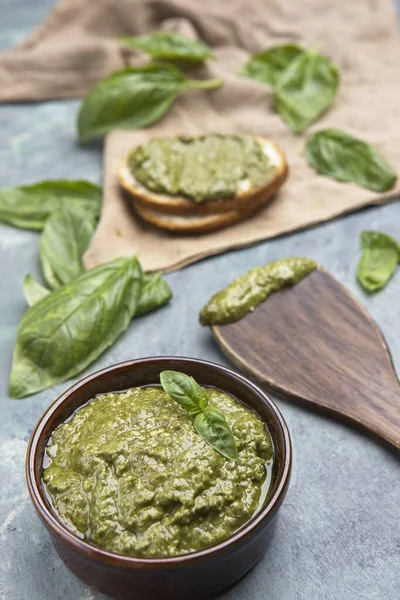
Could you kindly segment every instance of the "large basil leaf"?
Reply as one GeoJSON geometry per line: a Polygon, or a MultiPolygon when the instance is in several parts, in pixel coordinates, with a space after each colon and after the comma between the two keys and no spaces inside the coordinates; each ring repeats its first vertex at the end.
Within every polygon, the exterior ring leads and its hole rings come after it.
{"type": "Polygon", "coordinates": [[[353,182],[368,189],[378,192],[383,192],[392,188],[397,180],[397,174],[385,161],[375,148],[362,140],[337,129],[326,129],[318,132],[308,138],[305,148],[305,154],[309,163],[317,172],[342,182],[353,182]]]}
{"type": "Polygon", "coordinates": [[[294,44],[286,44],[273,47],[255,54],[250,59],[241,69],[240,74],[263,83],[270,84],[274,86],[284,71],[294,59],[298,57],[303,51],[300,47],[294,44]]]}
{"type": "Polygon", "coordinates": [[[311,50],[300,54],[287,67],[277,81],[275,89],[275,108],[294,133],[301,133],[325,111],[332,103],[337,93],[339,86],[339,74],[336,67],[329,58],[322,56],[311,50]]]}
{"type": "Polygon", "coordinates": [[[227,458],[233,460],[238,458],[238,452],[232,432],[222,412],[213,407],[207,407],[195,417],[194,426],[196,430],[211,447],[227,458]]]}
{"type": "Polygon", "coordinates": [[[78,277],[83,271],[82,257],[88,246],[95,230],[97,221],[97,212],[64,206],[54,211],[46,223],[40,241],[40,258],[45,279],[51,288],[55,289],[78,277]]]}
{"type": "Polygon", "coordinates": [[[29,306],[31,306],[39,301],[50,293],[50,291],[35,280],[34,280],[30,274],[28,274],[24,277],[23,284],[23,289],[26,300],[29,306]]]}
{"type": "Polygon", "coordinates": [[[143,277],[143,284],[141,290],[139,301],[135,316],[140,316],[156,309],[168,303],[172,296],[172,292],[167,282],[162,277],[160,273],[154,274],[145,274],[143,277]]]}
{"type": "Polygon", "coordinates": [[[360,283],[367,291],[374,292],[384,287],[392,276],[400,260],[400,248],[396,240],[386,234],[374,231],[365,231],[361,233],[360,241],[363,253],[358,265],[357,272],[357,276],[360,283]]]}
{"type": "Polygon", "coordinates": [[[11,397],[20,398],[34,393],[66,380],[81,372],[95,360],[110,346],[128,326],[136,311],[142,282],[142,270],[136,258],[128,258],[101,265],[84,273],[70,283],[53,292],[27,310],[22,319],[18,331],[14,352],[9,387],[11,397]]]}
{"type": "Polygon", "coordinates": [[[80,140],[84,142],[91,138],[103,135],[113,129],[118,128],[132,128],[147,127],[161,118],[168,110],[179,94],[187,87],[203,89],[209,89],[222,85],[220,80],[197,81],[186,79],[183,73],[173,65],[165,63],[151,63],[141,67],[130,67],[117,71],[99,83],[85,98],[80,109],[78,119],[78,128],[80,140]]]}
{"type": "Polygon", "coordinates": [[[190,414],[196,414],[200,412],[207,406],[208,400],[205,389],[198,384],[193,378],[183,373],[170,370],[160,372],[160,381],[164,390],[169,396],[183,407],[190,414]]]}
{"type": "Polygon", "coordinates": [[[53,211],[59,207],[67,205],[73,208],[78,207],[87,209],[96,213],[100,211],[101,193],[101,187],[87,181],[59,180],[53,181],[44,181],[31,185],[26,185],[0,190],[0,221],[22,228],[37,230],[43,229],[45,222],[53,211]]]}
{"type": "Polygon", "coordinates": [[[139,49],[148,54],[157,60],[179,60],[191,62],[201,62],[213,56],[212,49],[200,40],[191,39],[181,34],[165,31],[155,31],[150,34],[132,37],[123,37],[122,40],[131,47],[139,49]]]}

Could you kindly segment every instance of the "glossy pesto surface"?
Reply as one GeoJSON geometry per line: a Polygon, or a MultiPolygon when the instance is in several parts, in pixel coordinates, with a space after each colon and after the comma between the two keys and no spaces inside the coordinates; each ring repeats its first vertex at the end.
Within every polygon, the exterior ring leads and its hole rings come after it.
{"type": "Polygon", "coordinates": [[[224,413],[232,429],[239,452],[238,460],[228,460],[208,445],[193,427],[193,418],[159,387],[132,388],[125,392],[100,395],[76,412],[72,419],[58,427],[53,434],[46,451],[49,464],[44,468],[43,479],[55,511],[68,527],[90,542],[109,551],[141,557],[172,557],[202,549],[216,544],[229,536],[251,518],[264,498],[271,478],[272,460],[272,443],[264,424],[256,414],[225,393],[215,389],[207,389],[209,405],[219,407],[224,413]]]}
{"type": "Polygon", "coordinates": [[[270,176],[274,169],[260,142],[252,136],[244,135],[222,135],[212,134],[195,137],[156,138],[134,149],[129,155],[128,164],[133,175],[144,187],[153,192],[185,197],[197,203],[218,198],[232,198],[240,191],[244,191],[263,186],[270,176]]]}
{"type": "Polygon", "coordinates": [[[237,278],[223,289],[211,297],[210,301],[200,310],[200,321],[202,325],[225,324],[239,320],[274,293],[286,287],[293,286],[315,269],[317,264],[314,260],[306,258],[285,258],[270,263],[264,266],[252,268],[245,274],[237,278]]]}

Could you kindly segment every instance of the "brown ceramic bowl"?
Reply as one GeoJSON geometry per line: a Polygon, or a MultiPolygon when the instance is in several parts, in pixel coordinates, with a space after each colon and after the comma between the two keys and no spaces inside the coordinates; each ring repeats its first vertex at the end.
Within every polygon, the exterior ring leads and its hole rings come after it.
{"type": "Polygon", "coordinates": [[[232,584],[248,572],[265,552],[272,537],[276,522],[276,515],[288,488],[291,468],[291,445],[288,430],[283,418],[276,406],[259,387],[243,376],[222,366],[196,359],[169,357],[155,357],[131,361],[106,368],[86,377],[63,393],[46,411],[33,431],[27,451],[26,472],[29,491],[32,501],[39,516],[51,535],[54,546],[64,562],[77,577],[98,590],[114,598],[138,600],[195,600],[207,597],[232,584]],[[165,369],[173,369],[192,375],[200,384],[213,386],[235,396],[258,413],[265,422],[272,437],[275,451],[275,462],[272,488],[263,508],[232,536],[219,544],[201,551],[173,558],[145,559],[111,553],[87,543],[70,532],[55,513],[46,497],[41,480],[43,458],[46,445],[54,429],[68,418],[75,410],[97,394],[125,389],[159,382],[159,373],[165,369]]]}

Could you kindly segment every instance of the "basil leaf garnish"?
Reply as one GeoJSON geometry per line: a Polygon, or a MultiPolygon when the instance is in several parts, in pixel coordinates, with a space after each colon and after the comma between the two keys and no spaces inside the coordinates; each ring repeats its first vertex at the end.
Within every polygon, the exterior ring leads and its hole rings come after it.
{"type": "Polygon", "coordinates": [[[200,81],[187,79],[179,69],[173,65],[165,63],[151,63],[140,67],[129,67],[115,72],[98,84],[86,97],[81,106],[78,117],[78,129],[80,140],[83,142],[95,137],[103,135],[116,128],[133,128],[146,127],[161,119],[181,92],[186,88],[210,89],[221,85],[221,80],[210,80],[200,81]]]}
{"type": "Polygon", "coordinates": [[[24,278],[23,283],[23,291],[27,302],[29,306],[31,306],[46,296],[51,292],[35,280],[34,280],[30,274],[26,274],[24,278]]]}
{"type": "Polygon", "coordinates": [[[55,180],[53,181],[44,181],[31,185],[26,185],[0,190],[0,221],[22,228],[36,230],[42,230],[46,221],[53,211],[63,206],[67,205],[72,208],[79,207],[98,213],[100,208],[101,194],[101,188],[91,182],[76,180],[55,180]]]}
{"type": "Polygon", "coordinates": [[[305,154],[309,163],[317,172],[342,182],[353,182],[361,186],[376,192],[383,192],[392,188],[397,180],[397,174],[386,162],[374,147],[362,140],[337,129],[325,129],[314,134],[308,138],[305,148],[305,154]]]}
{"type": "Polygon", "coordinates": [[[139,299],[138,306],[134,317],[140,316],[156,309],[168,303],[172,296],[172,292],[167,282],[162,277],[160,273],[154,274],[144,274],[143,278],[143,282],[139,299]]]}
{"type": "Polygon", "coordinates": [[[191,62],[201,62],[214,56],[210,47],[200,40],[195,39],[191,39],[181,34],[165,31],[155,31],[150,34],[132,37],[126,36],[120,39],[133,48],[141,50],[157,60],[179,60],[191,62]]]}
{"type": "Polygon", "coordinates": [[[9,386],[10,397],[21,398],[66,380],[80,373],[106,350],[128,326],[135,313],[142,283],[142,270],[136,258],[122,258],[87,271],[71,282],[56,290],[28,309],[21,321],[14,350],[9,386]]]}
{"type": "Polygon", "coordinates": [[[360,237],[361,247],[363,252],[357,268],[357,276],[359,281],[363,288],[370,292],[374,292],[384,287],[392,276],[400,260],[400,248],[398,243],[391,237],[383,233],[375,231],[363,231],[360,237]]]}
{"type": "Polygon", "coordinates": [[[213,407],[207,407],[195,417],[194,426],[196,430],[209,445],[225,457],[229,459],[238,459],[238,452],[232,432],[222,412],[213,407]]]}
{"type": "Polygon", "coordinates": [[[275,108],[294,133],[301,133],[324,112],[332,103],[337,93],[339,86],[339,74],[337,69],[330,59],[312,50],[299,54],[288,66],[276,82],[275,91],[275,108]]]}
{"type": "Polygon", "coordinates": [[[160,372],[160,382],[165,392],[191,414],[198,414],[208,405],[208,399],[204,388],[199,385],[193,378],[183,373],[170,370],[160,372]]]}
{"type": "Polygon", "coordinates": [[[181,405],[190,415],[195,415],[194,426],[196,430],[211,447],[228,459],[235,459],[239,456],[232,432],[227,422],[223,413],[217,408],[208,405],[208,399],[206,390],[195,381],[194,378],[180,372],[174,371],[164,371],[160,373],[160,381],[164,390],[170,397],[181,405]]]}
{"type": "Polygon", "coordinates": [[[275,46],[255,54],[251,58],[241,69],[240,74],[260,82],[274,86],[284,71],[294,59],[298,57],[303,51],[300,47],[294,44],[287,44],[283,45],[275,46]]]}

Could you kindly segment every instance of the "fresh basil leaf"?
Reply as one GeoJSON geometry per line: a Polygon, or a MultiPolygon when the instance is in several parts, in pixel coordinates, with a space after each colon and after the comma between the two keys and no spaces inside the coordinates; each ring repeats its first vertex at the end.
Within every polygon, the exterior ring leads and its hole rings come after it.
{"type": "Polygon", "coordinates": [[[209,406],[195,417],[194,426],[196,430],[211,447],[228,459],[238,459],[238,452],[231,428],[222,412],[215,408],[209,406]]]}
{"type": "Polygon", "coordinates": [[[126,36],[122,38],[125,43],[134,48],[139,49],[148,54],[156,60],[179,60],[191,62],[200,62],[213,57],[213,53],[210,47],[205,44],[201,40],[191,39],[181,34],[165,31],[155,31],[150,34],[132,37],[126,36]]]}
{"type": "Polygon", "coordinates": [[[162,277],[160,272],[155,274],[145,274],[143,277],[143,283],[135,316],[140,316],[156,309],[168,303],[172,296],[172,292],[167,282],[162,277]]]}
{"type": "Polygon", "coordinates": [[[363,288],[370,292],[374,292],[384,287],[392,276],[400,260],[400,249],[398,243],[391,237],[383,233],[375,231],[365,231],[361,233],[360,240],[363,253],[358,265],[357,272],[358,279],[363,288]]]}
{"type": "Polygon", "coordinates": [[[66,206],[62,207],[54,211],[46,223],[40,241],[40,258],[45,279],[51,288],[55,289],[71,281],[80,275],[83,271],[82,257],[88,246],[95,230],[97,222],[97,212],[66,206]]]}
{"type": "Polygon", "coordinates": [[[308,138],[305,148],[305,154],[309,163],[317,172],[342,182],[353,182],[372,191],[383,192],[392,188],[397,180],[397,174],[385,161],[375,148],[362,140],[337,129],[325,129],[314,134],[308,138]]]}
{"type": "Polygon", "coordinates": [[[205,389],[198,384],[193,378],[183,373],[170,370],[160,372],[160,381],[164,390],[169,396],[183,407],[190,414],[197,414],[203,410],[208,404],[208,400],[205,389]]]}
{"type": "Polygon", "coordinates": [[[142,283],[142,270],[136,258],[122,258],[87,271],[71,282],[53,292],[27,310],[22,319],[18,331],[14,352],[9,387],[11,397],[20,398],[34,393],[71,378],[82,371],[102,354],[120,335],[128,326],[135,313],[142,283]]]}
{"type": "Polygon", "coordinates": [[[62,206],[79,207],[98,213],[100,209],[101,193],[100,187],[88,181],[72,180],[56,180],[52,181],[44,181],[31,185],[26,185],[0,190],[0,221],[22,228],[36,230],[42,230],[47,219],[54,210],[62,206]]]}
{"type": "Polygon", "coordinates": [[[81,106],[78,117],[78,129],[80,140],[83,142],[95,137],[103,135],[115,128],[132,128],[147,127],[160,119],[168,110],[180,93],[186,88],[212,89],[221,85],[221,80],[212,80],[198,81],[186,79],[183,73],[173,65],[165,63],[152,63],[139,67],[129,67],[115,72],[98,84],[86,97],[81,106]]]}
{"type": "Polygon", "coordinates": [[[275,108],[294,133],[301,133],[324,112],[332,103],[337,93],[339,86],[339,74],[337,69],[330,59],[311,50],[298,55],[283,72],[276,83],[275,92],[275,108]]]}
{"type": "Polygon", "coordinates": [[[29,306],[31,306],[39,301],[50,293],[50,291],[35,280],[34,280],[30,274],[26,274],[24,278],[23,283],[23,289],[26,300],[29,306]]]}
{"type": "Polygon", "coordinates": [[[286,44],[273,47],[257,53],[253,55],[247,63],[241,68],[240,74],[260,82],[272,85],[274,86],[284,71],[294,59],[304,52],[300,47],[294,44],[286,44]]]}

